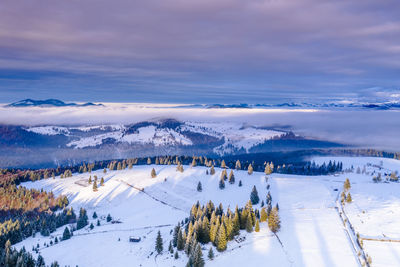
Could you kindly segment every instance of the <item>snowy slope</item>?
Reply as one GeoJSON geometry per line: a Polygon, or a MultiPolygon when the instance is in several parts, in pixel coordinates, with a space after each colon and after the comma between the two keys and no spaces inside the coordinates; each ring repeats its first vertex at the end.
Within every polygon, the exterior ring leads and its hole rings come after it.
{"type": "MultiPolygon", "coordinates": [[[[157,257],[153,254],[156,234],[159,229],[164,239],[165,250],[172,237],[170,233],[176,223],[188,216],[192,204],[198,200],[203,204],[211,199],[215,204],[222,203],[225,209],[229,207],[233,209],[236,205],[243,206],[248,200],[251,189],[255,184],[261,198],[265,200],[268,183],[271,187],[273,205],[279,202],[282,228],[278,235],[280,242],[268,229],[265,223],[261,223],[261,232],[252,234],[240,233],[248,238],[244,243],[229,242],[227,251],[217,254],[213,261],[206,260],[206,266],[227,266],[262,265],[266,263],[271,266],[359,266],[356,255],[335,208],[335,202],[338,192],[333,189],[341,188],[346,177],[350,178],[354,195],[354,202],[346,206],[349,217],[361,234],[374,234],[381,226],[370,221],[365,229],[360,228],[355,219],[361,212],[352,213],[352,206],[364,205],[360,195],[370,196],[370,190],[387,192],[383,184],[372,184],[370,175],[347,173],[335,176],[324,176],[310,177],[291,175],[273,174],[267,181],[263,173],[255,173],[249,177],[246,171],[235,171],[236,185],[226,184],[224,191],[217,188],[221,170],[216,167],[217,173],[212,176],[205,174],[206,168],[185,166],[185,171],[181,173],[176,171],[174,166],[134,166],[132,170],[110,171],[105,175],[100,171],[93,172],[92,176],[105,177],[105,187],[100,187],[98,192],[93,192],[91,186],[87,185],[88,174],[79,174],[67,179],[52,179],[23,183],[30,188],[42,188],[58,194],[67,194],[75,210],[82,206],[88,210],[89,217],[95,211],[104,218],[109,212],[115,219],[121,220],[122,224],[110,224],[101,219],[102,225],[91,230],[85,229],[77,231],[71,239],[43,249],[43,242],[49,243],[49,238],[38,235],[19,243],[16,247],[25,246],[29,249],[38,242],[42,248],[40,252],[48,262],[58,260],[62,265],[97,266],[185,266],[187,259],[185,255],[180,252],[180,259],[174,260],[167,252],[157,257]],[[129,243],[128,239],[130,235],[141,236],[143,240],[138,243],[129,243]],[[199,181],[203,182],[203,192],[196,192],[196,186],[199,181]],[[154,167],[158,174],[157,178],[150,178],[150,170],[154,167]],[[357,184],[377,186],[366,191],[357,184]],[[144,189],[146,194],[140,192],[129,185],[144,189]],[[243,187],[237,187],[240,179],[243,183],[243,187]]],[[[384,253],[391,253],[392,260],[400,255],[399,246],[393,245],[389,248],[382,242],[383,246],[376,251],[367,251],[371,247],[378,244],[366,244],[365,249],[375,263],[382,267],[387,260],[384,253]]],[[[386,221],[387,232],[398,232],[393,217],[388,215],[378,219],[386,221]]],[[[344,166],[351,166],[358,162],[369,162],[368,158],[349,158],[344,166]]],[[[398,203],[400,199],[399,195],[388,195],[382,205],[389,202],[398,203]]],[[[383,198],[376,203],[363,207],[371,213],[386,195],[382,193],[377,194],[383,198]]],[[[392,162],[386,159],[373,159],[389,163],[391,167],[400,166],[399,162],[392,162]]],[[[315,158],[320,162],[328,160],[327,158],[315,158]]],[[[207,254],[208,246],[204,246],[203,254],[207,254]]],[[[59,229],[56,234],[60,236],[63,229],[59,229]]],[[[399,184],[390,184],[397,189],[399,184]]]]}
{"type": "Polygon", "coordinates": [[[345,169],[353,167],[353,172],[344,175],[349,178],[351,185],[350,192],[352,196],[353,202],[345,205],[345,211],[349,219],[355,230],[363,240],[366,252],[372,257],[372,266],[400,266],[400,227],[399,223],[400,213],[400,184],[397,182],[386,182],[385,175],[394,172],[400,172],[400,160],[366,157],[322,157],[314,159],[317,163],[326,162],[330,160],[342,161],[345,169]],[[371,178],[376,175],[381,172],[383,182],[374,183],[371,178]],[[357,174],[358,167],[361,171],[361,174],[357,174]],[[363,169],[366,169],[364,174],[363,169]]]}

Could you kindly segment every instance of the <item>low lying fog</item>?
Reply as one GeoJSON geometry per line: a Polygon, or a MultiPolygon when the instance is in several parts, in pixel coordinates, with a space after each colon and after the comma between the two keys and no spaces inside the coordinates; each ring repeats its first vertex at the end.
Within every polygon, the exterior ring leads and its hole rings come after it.
{"type": "Polygon", "coordinates": [[[228,121],[260,126],[267,126],[279,128],[287,127],[296,133],[309,137],[355,145],[390,150],[400,150],[400,140],[399,136],[400,128],[400,111],[354,110],[310,110],[272,109],[207,109],[186,107],[176,108],[172,105],[152,104],[116,104],[106,103],[104,107],[68,107],[46,108],[35,107],[15,108],[0,107],[0,124],[27,125],[74,125],[89,124],[93,125],[100,124],[128,124],[151,119],[166,118],[174,118],[178,120],[208,122],[223,122],[228,121]]]}

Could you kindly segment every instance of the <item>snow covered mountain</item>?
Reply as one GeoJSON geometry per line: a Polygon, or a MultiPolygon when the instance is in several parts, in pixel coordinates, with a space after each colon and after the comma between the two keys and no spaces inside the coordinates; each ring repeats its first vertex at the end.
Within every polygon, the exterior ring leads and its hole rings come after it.
{"type": "Polygon", "coordinates": [[[156,121],[147,121],[129,125],[105,125],[73,127],[49,126],[27,127],[26,131],[49,137],[56,136],[63,136],[67,138],[66,147],[70,147],[76,149],[82,149],[92,147],[99,147],[110,144],[152,145],[156,147],[169,146],[186,146],[209,145],[213,152],[220,155],[233,153],[239,151],[249,152],[252,148],[269,140],[278,139],[288,134],[284,131],[261,128],[254,126],[248,126],[238,123],[223,123],[225,124],[216,123],[181,122],[171,119],[156,121]]]}
{"type": "Polygon", "coordinates": [[[89,125],[67,126],[44,125],[31,127],[27,126],[0,125],[0,167],[30,167],[34,166],[39,167],[62,164],[68,164],[81,161],[164,155],[193,155],[218,156],[285,151],[292,151],[308,149],[334,147],[341,147],[341,144],[303,137],[286,130],[263,127],[234,122],[226,122],[222,123],[208,122],[178,121],[174,119],[158,119],[126,125],[89,125]]]}
{"type": "Polygon", "coordinates": [[[27,99],[23,99],[25,100],[18,101],[7,105],[7,107],[33,107],[31,106],[40,107],[59,107],[74,106],[78,107],[97,106],[104,106],[101,104],[96,104],[89,102],[81,104],[73,103],[66,103],[60,100],[56,99],[39,100],[27,99]]]}

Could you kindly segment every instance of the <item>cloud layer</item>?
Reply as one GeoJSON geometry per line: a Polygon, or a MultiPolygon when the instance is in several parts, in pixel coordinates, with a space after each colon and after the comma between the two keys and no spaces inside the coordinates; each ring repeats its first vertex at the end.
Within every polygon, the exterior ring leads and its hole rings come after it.
{"type": "Polygon", "coordinates": [[[267,102],[297,99],[359,98],[372,88],[377,92],[395,91],[391,95],[398,95],[400,63],[400,2],[396,0],[335,1],[323,0],[243,0],[199,1],[187,0],[141,1],[119,0],[53,1],[3,0],[0,9],[0,102],[7,102],[28,97],[44,98],[56,97],[68,100],[158,102],[267,102]]]}
{"type": "Polygon", "coordinates": [[[107,103],[105,107],[85,107],[73,108],[69,107],[51,108],[12,108],[0,107],[0,124],[33,125],[72,125],[129,124],[147,120],[166,118],[174,118],[180,120],[206,122],[236,122],[246,124],[291,129],[296,133],[308,137],[371,148],[385,149],[391,151],[400,151],[400,140],[398,136],[400,125],[398,121],[400,112],[396,110],[382,111],[356,110],[351,109],[333,110],[248,109],[203,109],[187,107],[183,108],[174,108],[170,105],[148,104],[117,104],[107,103]]]}

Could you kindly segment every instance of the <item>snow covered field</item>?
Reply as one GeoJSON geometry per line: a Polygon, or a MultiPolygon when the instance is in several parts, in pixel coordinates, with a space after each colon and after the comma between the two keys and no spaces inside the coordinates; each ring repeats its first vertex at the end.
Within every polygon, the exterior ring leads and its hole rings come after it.
{"type": "MultiPolygon", "coordinates": [[[[23,183],[27,188],[39,188],[59,194],[67,194],[76,213],[81,206],[87,209],[91,223],[96,221],[90,218],[95,210],[101,219],[101,226],[95,226],[92,231],[88,227],[74,232],[72,239],[44,248],[43,243],[49,243],[50,239],[39,234],[15,245],[19,248],[25,246],[28,250],[40,243],[40,253],[48,263],[57,260],[61,265],[82,266],[185,266],[188,258],[181,252],[177,261],[166,251],[172,236],[171,231],[177,222],[188,216],[192,205],[198,200],[204,205],[210,199],[216,204],[222,203],[223,207],[234,209],[236,205],[243,206],[248,201],[252,187],[256,186],[261,200],[265,200],[268,184],[272,195],[273,205],[279,203],[282,226],[276,237],[268,229],[266,223],[261,223],[261,232],[248,234],[243,231],[241,235],[247,237],[243,243],[229,242],[227,251],[220,253],[215,252],[216,256],[213,261],[209,261],[206,256],[209,245],[204,247],[203,253],[206,260],[206,266],[266,266],[359,266],[358,260],[335,207],[335,201],[346,177],[351,180],[353,203],[345,205],[345,210],[356,230],[362,236],[380,236],[385,235],[400,239],[397,220],[400,216],[400,188],[398,183],[380,184],[372,183],[371,174],[346,173],[335,176],[319,176],[311,177],[291,175],[273,174],[267,180],[264,174],[255,172],[251,176],[245,171],[235,171],[236,184],[231,185],[227,182],[224,191],[217,188],[222,169],[216,168],[216,175],[206,175],[206,168],[184,166],[185,170],[182,174],[176,171],[176,166],[153,165],[149,166],[134,166],[132,170],[109,171],[104,175],[102,170],[92,172],[91,176],[105,177],[105,185],[94,193],[91,185],[84,186],[90,174],[76,174],[70,178],[59,178],[23,183]],[[156,235],[159,229],[164,240],[164,254],[157,256],[153,253],[156,235]],[[104,218],[109,212],[114,219],[123,222],[119,224],[107,223],[104,218]],[[143,241],[137,243],[128,243],[129,236],[141,236],[143,241]],[[158,173],[157,178],[151,178],[150,170],[154,167],[158,173]],[[200,180],[204,190],[198,193],[195,188],[200,180]],[[130,186],[144,189],[144,193],[130,186]],[[244,184],[238,188],[239,179],[244,184]]],[[[372,241],[365,241],[365,250],[372,258],[373,266],[399,266],[400,243],[392,243],[372,241]]],[[[356,168],[370,162],[379,164],[381,160],[384,167],[392,170],[400,168],[400,161],[372,158],[340,158],[346,168],[352,165],[356,168]]],[[[339,160],[339,158],[315,158],[316,162],[339,160]]],[[[64,226],[51,235],[55,236],[61,236],[64,226]]],[[[374,166],[365,171],[372,173],[374,166]]]]}

